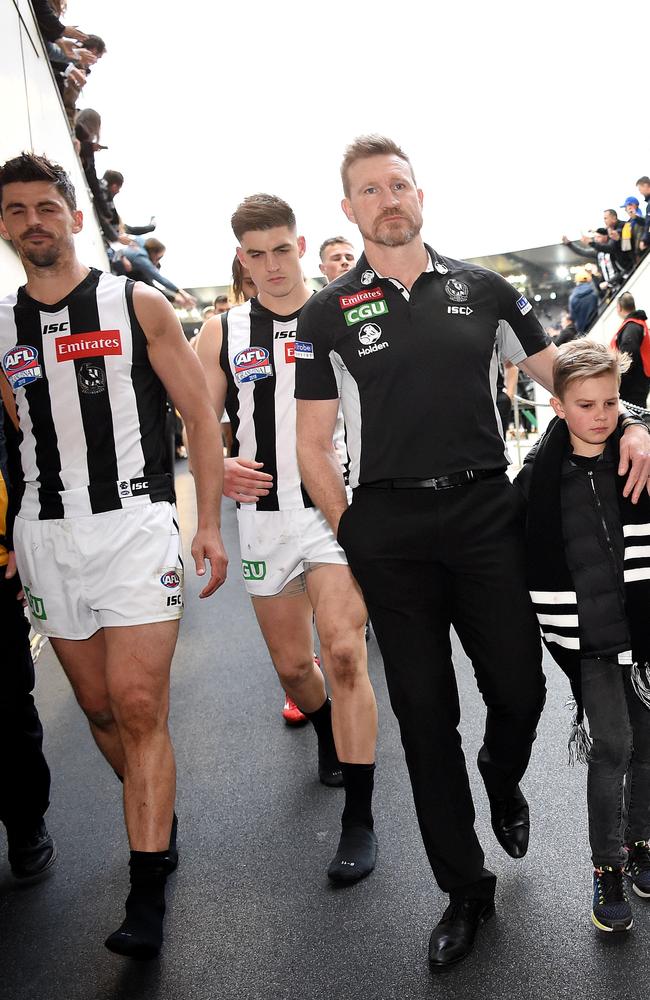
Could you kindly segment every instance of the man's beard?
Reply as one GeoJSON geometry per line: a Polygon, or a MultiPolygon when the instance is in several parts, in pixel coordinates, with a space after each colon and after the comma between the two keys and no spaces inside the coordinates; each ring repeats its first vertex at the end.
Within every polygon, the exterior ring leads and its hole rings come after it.
{"type": "Polygon", "coordinates": [[[54,238],[46,231],[34,230],[32,231],[27,231],[20,241],[20,249],[22,256],[33,265],[37,267],[51,267],[59,262],[63,249],[61,241],[54,238]],[[41,246],[34,246],[27,241],[34,236],[42,236],[50,238],[50,242],[41,246]]]}
{"type": "Polygon", "coordinates": [[[23,246],[23,254],[28,261],[35,266],[40,267],[51,267],[58,263],[61,255],[61,248],[55,245],[51,245],[46,247],[32,247],[27,249],[23,246]]]}
{"type": "Polygon", "coordinates": [[[401,219],[389,222],[381,219],[374,223],[372,233],[362,233],[363,237],[378,245],[388,247],[396,247],[403,246],[409,243],[420,233],[422,225],[422,217],[416,218],[411,215],[402,215],[401,219]]]}

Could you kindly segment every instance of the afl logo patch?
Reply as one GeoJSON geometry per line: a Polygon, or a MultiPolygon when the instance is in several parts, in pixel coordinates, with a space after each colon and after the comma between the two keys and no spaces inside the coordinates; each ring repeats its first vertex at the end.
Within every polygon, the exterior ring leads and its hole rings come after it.
{"type": "Polygon", "coordinates": [[[263,348],[249,347],[237,354],[233,361],[235,379],[240,384],[251,382],[272,376],[273,372],[271,363],[269,359],[269,351],[263,348]]]}
{"type": "Polygon", "coordinates": [[[371,323],[367,323],[359,329],[359,339],[362,344],[367,346],[373,344],[381,337],[382,333],[381,329],[377,324],[371,323]]]}
{"type": "Polygon", "coordinates": [[[469,294],[469,289],[466,284],[456,279],[451,278],[445,283],[445,292],[452,301],[459,303],[467,301],[469,294]]]}
{"type": "Polygon", "coordinates": [[[167,589],[175,589],[179,587],[181,582],[179,574],[174,569],[166,572],[161,576],[160,581],[167,589]]]}
{"type": "Polygon", "coordinates": [[[363,272],[361,276],[360,280],[363,285],[368,285],[372,283],[375,279],[375,272],[369,269],[363,272]]]}
{"type": "Polygon", "coordinates": [[[17,345],[6,353],[2,360],[2,366],[11,388],[15,391],[43,377],[42,368],[39,361],[38,351],[30,345],[17,345]]]}

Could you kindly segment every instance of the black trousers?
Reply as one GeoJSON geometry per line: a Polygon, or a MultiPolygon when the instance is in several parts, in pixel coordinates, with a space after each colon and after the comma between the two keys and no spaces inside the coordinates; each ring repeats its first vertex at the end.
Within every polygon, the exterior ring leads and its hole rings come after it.
{"type": "Polygon", "coordinates": [[[392,707],[398,719],[422,837],[438,885],[453,896],[479,896],[492,894],[495,882],[483,873],[484,855],[474,829],[475,816],[458,726],[461,712],[451,655],[450,626],[454,627],[471,662],[487,711],[485,734],[477,762],[489,795],[500,798],[512,792],[526,769],[545,697],[538,626],[524,582],[523,557],[515,491],[504,474],[448,490],[357,488],[339,527],[339,540],[363,592],[383,658],[392,707]]]}
{"type": "Polygon", "coordinates": [[[34,669],[29,646],[29,627],[20,602],[15,599],[20,585],[16,577],[6,581],[3,567],[0,572],[0,642],[2,653],[0,657],[0,820],[9,827],[16,829],[29,829],[43,817],[49,805],[50,774],[42,749],[43,732],[31,692],[35,683],[34,669]]]}
{"type": "Polygon", "coordinates": [[[594,867],[621,867],[627,858],[622,844],[628,845],[650,838],[650,711],[637,696],[631,682],[631,668],[606,658],[581,660],[582,695],[593,745],[589,757],[587,789],[590,846],[594,867]],[[628,792],[628,809],[624,817],[624,778],[628,792]]]}

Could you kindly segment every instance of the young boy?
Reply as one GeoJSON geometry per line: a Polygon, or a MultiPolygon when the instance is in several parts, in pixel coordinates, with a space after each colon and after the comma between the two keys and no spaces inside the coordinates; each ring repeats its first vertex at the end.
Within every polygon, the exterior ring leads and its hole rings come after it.
{"type": "Polygon", "coordinates": [[[582,339],[562,346],[554,365],[552,406],[557,416],[527,460],[516,481],[527,501],[527,568],[531,594],[547,648],[569,677],[578,708],[576,734],[584,736],[583,713],[589,721],[587,800],[590,843],[594,868],[592,921],[600,931],[628,931],[633,925],[632,911],[626,895],[623,874],[628,876],[637,895],[650,898],[650,693],[647,668],[650,657],[650,500],[645,491],[635,506],[623,495],[624,479],[617,475],[619,456],[618,408],[620,379],[630,360],[597,343],[582,339]],[[627,815],[622,826],[624,778],[629,792],[627,815]]]}

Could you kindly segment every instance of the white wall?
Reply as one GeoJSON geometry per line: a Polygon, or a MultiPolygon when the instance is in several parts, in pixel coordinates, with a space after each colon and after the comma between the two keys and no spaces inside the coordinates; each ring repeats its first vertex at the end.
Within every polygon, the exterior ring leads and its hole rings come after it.
{"type": "MultiPolygon", "coordinates": [[[[100,230],[93,213],[92,202],[81,167],[73,147],[64,111],[28,0],[0,0],[0,103],[2,107],[2,126],[0,130],[0,164],[24,150],[33,151],[61,164],[71,176],[77,193],[78,205],[84,214],[84,229],[76,238],[79,257],[86,264],[106,269],[108,265],[100,230]]],[[[0,241],[0,298],[9,293],[25,280],[23,269],[11,247],[0,241]]]]}

